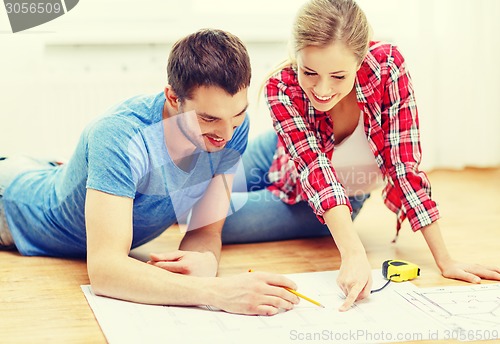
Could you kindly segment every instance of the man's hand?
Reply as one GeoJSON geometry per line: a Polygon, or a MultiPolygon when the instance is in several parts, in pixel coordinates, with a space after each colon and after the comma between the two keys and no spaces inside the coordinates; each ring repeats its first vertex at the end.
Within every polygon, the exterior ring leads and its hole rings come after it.
{"type": "Polygon", "coordinates": [[[217,275],[218,263],[216,258],[212,252],[204,252],[184,251],[179,250],[160,254],[153,253],[150,255],[151,259],[147,263],[175,273],[201,277],[214,277],[217,275]]]}
{"type": "Polygon", "coordinates": [[[213,289],[213,303],[209,306],[214,306],[229,313],[233,313],[251,315],[275,315],[281,310],[290,310],[299,302],[299,298],[284,288],[297,289],[296,283],[283,276],[275,274],[260,272],[254,273],[247,273],[226,277],[222,277],[216,278],[217,282],[213,289]]]}

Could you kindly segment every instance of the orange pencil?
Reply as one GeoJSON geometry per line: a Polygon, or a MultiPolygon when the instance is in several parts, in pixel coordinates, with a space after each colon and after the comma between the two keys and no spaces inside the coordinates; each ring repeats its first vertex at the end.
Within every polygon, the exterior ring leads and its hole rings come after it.
{"type": "MultiPolygon", "coordinates": [[[[282,287],[285,289],[299,297],[303,299],[320,307],[325,308],[322,304],[300,293],[295,290],[286,287],[282,287]]],[[[253,272],[252,268],[247,271],[249,272],[253,272]]]]}

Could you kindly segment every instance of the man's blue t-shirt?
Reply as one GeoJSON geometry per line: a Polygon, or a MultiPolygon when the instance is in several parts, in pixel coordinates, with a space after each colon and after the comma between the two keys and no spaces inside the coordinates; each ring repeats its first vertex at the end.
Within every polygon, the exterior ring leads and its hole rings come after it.
{"type": "Polygon", "coordinates": [[[202,150],[195,151],[190,171],[186,172],[173,163],[166,149],[162,116],[165,97],[163,93],[157,95],[134,97],[109,110],[104,116],[94,121],[84,130],[74,153],[68,163],[48,169],[24,172],[15,178],[5,191],[3,196],[6,218],[16,246],[21,254],[69,257],[82,257],[86,255],[86,235],[84,209],[86,189],[90,188],[114,195],[133,198],[133,248],[152,240],[188,212],[204,193],[214,175],[233,173],[240,157],[246,148],[249,128],[248,115],[242,125],[238,127],[224,149],[214,153],[208,153],[202,150]]]}

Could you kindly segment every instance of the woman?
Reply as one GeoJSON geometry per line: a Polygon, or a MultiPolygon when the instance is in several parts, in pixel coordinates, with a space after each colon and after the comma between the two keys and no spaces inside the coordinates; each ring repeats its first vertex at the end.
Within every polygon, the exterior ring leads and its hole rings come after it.
{"type": "Polygon", "coordinates": [[[227,219],[223,234],[223,243],[287,239],[308,236],[332,235],[342,257],[338,283],[347,297],[340,310],[346,310],[356,301],[369,296],[371,288],[371,268],[363,246],[352,223],[367,197],[381,182],[385,183],[383,195],[386,206],[398,215],[398,231],[402,221],[407,217],[412,229],[421,231],[443,276],[476,283],[482,278],[500,280],[500,269],[454,261],[448,253],[438,225],[439,212],[430,192],[430,184],[426,175],[418,169],[421,157],[417,110],[411,80],[403,57],[396,47],[389,44],[370,41],[370,28],[364,14],[353,0],[310,0],[300,11],[295,22],[293,34],[294,58],[268,80],[265,86],[265,93],[277,136],[273,132],[263,135],[250,145],[243,159],[249,194],[234,193],[234,202],[243,204],[244,198],[249,197],[245,206],[227,219]]]}

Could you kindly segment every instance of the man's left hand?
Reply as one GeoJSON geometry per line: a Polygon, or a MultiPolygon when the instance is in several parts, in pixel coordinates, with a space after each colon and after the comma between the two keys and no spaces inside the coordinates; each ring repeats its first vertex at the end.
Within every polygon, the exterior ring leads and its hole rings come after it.
{"type": "Polygon", "coordinates": [[[218,263],[215,255],[211,252],[204,252],[184,251],[179,250],[160,254],[154,253],[150,254],[151,260],[147,262],[147,263],[161,268],[174,273],[203,277],[215,277],[217,273],[218,263]]]}

